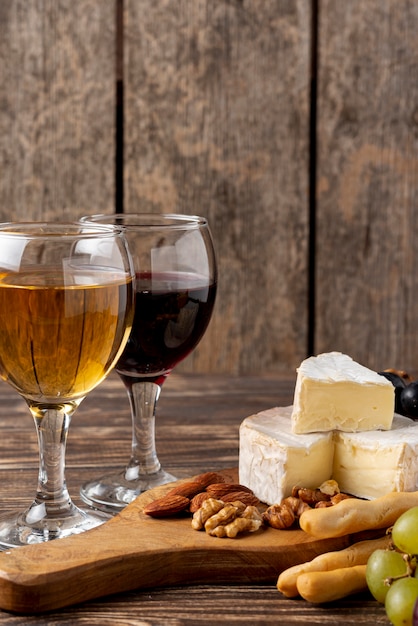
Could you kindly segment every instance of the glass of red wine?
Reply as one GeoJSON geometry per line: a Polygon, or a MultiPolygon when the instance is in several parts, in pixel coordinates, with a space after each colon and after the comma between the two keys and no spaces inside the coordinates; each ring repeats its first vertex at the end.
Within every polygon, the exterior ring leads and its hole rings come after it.
{"type": "Polygon", "coordinates": [[[132,420],[132,444],[131,457],[126,467],[83,484],[80,490],[81,498],[93,508],[113,513],[118,512],[144,491],[176,479],[162,468],[156,452],[155,437],[155,412],[162,385],[173,368],[193,350],[202,338],[212,315],[217,287],[217,268],[212,238],[207,221],[204,217],[173,214],[120,213],[122,214],[85,216],[80,221],[122,226],[133,259],[136,276],[135,285],[135,307],[134,320],[128,342],[117,363],[115,368],[126,388],[130,403],[132,420]]]}

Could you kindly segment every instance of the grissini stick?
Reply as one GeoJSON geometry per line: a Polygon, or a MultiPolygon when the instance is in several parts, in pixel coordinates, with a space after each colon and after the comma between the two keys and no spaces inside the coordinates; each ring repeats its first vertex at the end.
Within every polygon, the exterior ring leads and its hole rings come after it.
{"type": "Polygon", "coordinates": [[[356,565],[351,567],[341,568],[334,570],[322,572],[311,572],[302,574],[298,577],[297,584],[299,594],[306,600],[313,603],[324,603],[334,601],[355,593],[359,593],[368,589],[366,578],[366,569],[367,565],[356,565]]]}
{"type": "Polygon", "coordinates": [[[283,571],[279,576],[277,583],[278,590],[284,595],[288,597],[296,597],[299,593],[297,583],[298,579],[302,574],[316,572],[330,571],[338,569],[367,564],[368,557],[376,550],[389,547],[391,540],[389,534],[377,539],[367,540],[358,542],[342,550],[327,552],[316,557],[310,561],[290,567],[283,571]]]}
{"type": "Polygon", "coordinates": [[[347,534],[369,529],[387,528],[393,525],[399,516],[407,510],[418,505],[418,491],[413,492],[392,492],[373,500],[363,500],[355,498],[349,498],[332,507],[313,509],[303,512],[299,521],[301,529],[317,538],[325,538],[340,537],[347,534]]]}

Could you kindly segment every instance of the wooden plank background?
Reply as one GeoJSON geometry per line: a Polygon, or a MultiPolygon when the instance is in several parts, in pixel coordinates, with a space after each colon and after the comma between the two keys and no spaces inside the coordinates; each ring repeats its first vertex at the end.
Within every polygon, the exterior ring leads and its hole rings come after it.
{"type": "Polygon", "coordinates": [[[418,254],[417,183],[418,103],[418,3],[414,0],[133,0],[2,0],[0,7],[0,219],[75,219],[85,213],[116,211],[115,197],[126,211],[176,211],[206,215],[211,223],[219,260],[219,293],[214,317],[200,346],[178,369],[183,372],[247,373],[293,371],[310,351],[341,350],[373,368],[396,367],[418,371],[418,342],[415,331],[418,254]],[[123,124],[116,129],[116,79],[123,88],[123,124]]]}
{"type": "Polygon", "coordinates": [[[338,2],[334,0],[325,0],[320,5],[319,28],[317,239],[316,270],[317,274],[316,349],[320,351],[336,348],[349,353],[378,369],[389,367],[416,369],[418,361],[417,316],[418,264],[418,40],[416,35],[418,23],[418,3],[414,0],[378,0],[338,2]]]}
{"type": "Polygon", "coordinates": [[[4,221],[30,219],[60,220],[77,218],[84,212],[112,211],[114,207],[115,113],[115,10],[113,2],[99,2],[93,0],[2,0],[0,4],[0,218],[4,221]]]}

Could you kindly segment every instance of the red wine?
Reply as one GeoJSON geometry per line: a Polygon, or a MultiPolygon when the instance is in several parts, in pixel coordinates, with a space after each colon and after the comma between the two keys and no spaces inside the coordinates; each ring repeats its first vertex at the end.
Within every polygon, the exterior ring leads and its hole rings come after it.
{"type": "Polygon", "coordinates": [[[128,342],[115,368],[125,384],[129,385],[136,381],[147,379],[161,385],[168,373],[195,348],[207,328],[213,309],[216,293],[216,283],[209,283],[207,278],[193,273],[169,272],[171,273],[140,273],[136,275],[135,313],[132,328],[128,342]]]}

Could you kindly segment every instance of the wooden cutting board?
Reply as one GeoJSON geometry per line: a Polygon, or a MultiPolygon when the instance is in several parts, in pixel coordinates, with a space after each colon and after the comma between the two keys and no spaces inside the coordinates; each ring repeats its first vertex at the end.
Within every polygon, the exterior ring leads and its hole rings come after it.
{"type": "MultiPolygon", "coordinates": [[[[287,567],[309,560],[323,552],[344,548],[363,537],[352,536],[323,540],[314,539],[300,530],[281,531],[268,528],[232,539],[214,537],[191,529],[191,517],[184,514],[172,518],[154,519],[141,512],[145,505],[173,487],[173,483],[143,494],[112,519],[96,529],[68,538],[15,549],[0,553],[0,609],[29,614],[59,608],[109,594],[142,588],[183,584],[276,583],[278,574],[287,567]]],[[[237,482],[236,470],[225,470],[224,474],[228,482],[237,482]]]]}

